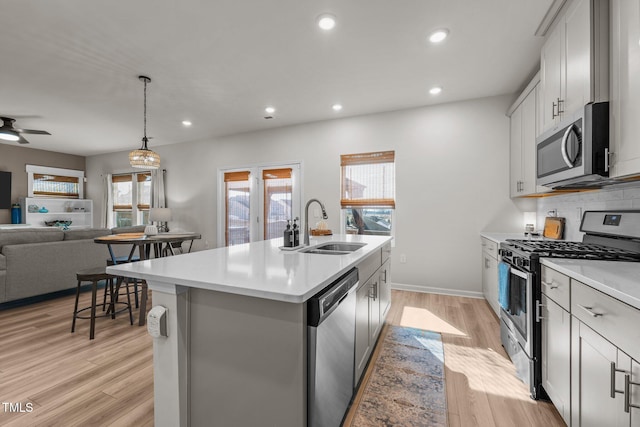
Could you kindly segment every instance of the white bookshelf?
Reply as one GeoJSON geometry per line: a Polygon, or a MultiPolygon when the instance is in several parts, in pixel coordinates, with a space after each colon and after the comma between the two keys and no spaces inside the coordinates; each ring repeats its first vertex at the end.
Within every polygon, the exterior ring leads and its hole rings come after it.
{"type": "Polygon", "coordinates": [[[46,227],[45,221],[52,221],[56,220],[63,221],[72,221],[70,228],[91,228],[93,225],[93,201],[89,199],[71,199],[31,197],[21,198],[22,223],[27,224],[33,227],[46,227]],[[29,205],[34,205],[40,208],[45,207],[48,211],[47,213],[33,212],[29,212],[29,205]]]}

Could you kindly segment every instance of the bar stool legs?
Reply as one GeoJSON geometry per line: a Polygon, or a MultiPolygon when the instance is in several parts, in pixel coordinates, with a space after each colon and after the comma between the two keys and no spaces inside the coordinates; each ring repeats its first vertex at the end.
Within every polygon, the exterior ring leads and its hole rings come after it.
{"type": "Polygon", "coordinates": [[[90,319],[90,339],[94,339],[95,335],[95,327],[97,296],[97,283],[101,280],[106,280],[105,289],[105,294],[103,298],[103,311],[106,305],[106,292],[108,287],[110,296],[109,308],[106,312],[99,316],[110,316],[115,320],[115,314],[128,309],[130,324],[133,325],[133,317],[129,292],[129,284],[126,280],[127,302],[118,302],[117,299],[118,292],[122,282],[122,278],[118,276],[115,290],[113,284],[113,279],[117,277],[106,273],[104,267],[76,272],[78,282],[75,301],[71,333],[75,332],[76,319],[90,319]],[[92,282],[91,306],[78,309],[80,290],[83,282],[92,282]],[[79,313],[90,309],[90,316],[83,316],[79,313]],[[116,303],[124,306],[120,310],[116,310],[116,303]]]}

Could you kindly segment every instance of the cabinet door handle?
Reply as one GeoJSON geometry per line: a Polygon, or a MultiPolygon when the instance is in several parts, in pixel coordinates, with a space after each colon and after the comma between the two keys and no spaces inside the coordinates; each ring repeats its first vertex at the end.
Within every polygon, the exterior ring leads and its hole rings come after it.
{"type": "Polygon", "coordinates": [[[385,268],[384,273],[384,280],[383,278],[385,285],[387,282],[387,271],[385,268]]]}
{"type": "Polygon", "coordinates": [[[541,284],[550,288],[551,289],[556,289],[560,286],[556,284],[553,283],[555,283],[552,279],[551,283],[545,282],[546,281],[541,281],[541,284]]]}
{"type": "Polygon", "coordinates": [[[631,385],[640,385],[640,383],[636,382],[632,382],[630,379],[630,374],[626,374],[625,377],[625,385],[624,392],[625,396],[624,411],[629,414],[631,407],[635,408],[640,409],[640,405],[631,404],[631,391],[630,389],[631,385]]]}
{"type": "Polygon", "coordinates": [[[563,99],[557,98],[557,106],[558,108],[557,112],[557,116],[560,116],[561,113],[565,113],[564,112],[563,108],[561,111],[560,106],[562,102],[563,105],[564,101],[563,99]]]}
{"type": "Polygon", "coordinates": [[[593,307],[588,307],[578,304],[577,305],[577,306],[585,311],[590,315],[593,317],[599,317],[603,316],[603,313],[597,313],[593,311],[593,307]]]}
{"type": "Polygon", "coordinates": [[[541,314],[541,308],[545,306],[541,304],[537,299],[536,304],[536,323],[538,323],[544,318],[541,314]]]}
{"type": "Polygon", "coordinates": [[[557,106],[555,102],[552,102],[552,119],[553,119],[559,115],[555,113],[555,110],[557,106]]]}
{"type": "Polygon", "coordinates": [[[615,380],[615,376],[616,372],[627,373],[628,373],[628,371],[620,369],[617,368],[615,362],[611,362],[610,367],[611,365],[610,374],[610,397],[614,399],[615,399],[615,394],[618,393],[623,394],[626,392],[623,390],[617,390],[616,387],[615,380]]]}

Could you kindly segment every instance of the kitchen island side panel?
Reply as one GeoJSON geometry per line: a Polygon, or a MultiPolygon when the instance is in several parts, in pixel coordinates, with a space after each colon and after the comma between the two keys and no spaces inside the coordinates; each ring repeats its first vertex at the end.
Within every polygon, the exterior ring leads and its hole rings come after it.
{"type": "Polygon", "coordinates": [[[263,426],[298,427],[306,425],[307,388],[306,369],[307,360],[306,303],[297,304],[191,288],[190,293],[189,327],[190,333],[189,380],[190,424],[194,426],[204,425],[237,426],[259,425],[263,426]]]}

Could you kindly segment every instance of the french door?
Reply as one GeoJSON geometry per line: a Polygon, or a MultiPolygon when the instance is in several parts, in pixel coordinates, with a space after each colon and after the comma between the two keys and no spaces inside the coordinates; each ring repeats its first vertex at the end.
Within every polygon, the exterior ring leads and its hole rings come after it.
{"type": "Polygon", "coordinates": [[[281,237],[288,221],[300,216],[301,193],[300,184],[300,164],[292,163],[222,170],[219,172],[218,246],[228,246],[281,237]]]}

